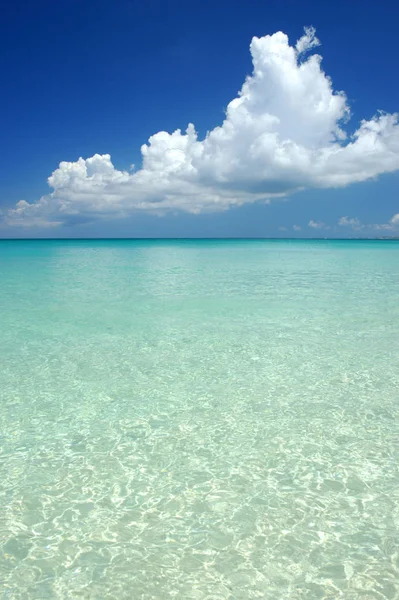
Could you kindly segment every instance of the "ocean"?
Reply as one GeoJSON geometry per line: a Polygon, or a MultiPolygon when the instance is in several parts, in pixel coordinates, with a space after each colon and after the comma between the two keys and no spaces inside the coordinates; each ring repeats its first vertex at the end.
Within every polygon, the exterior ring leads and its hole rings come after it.
{"type": "Polygon", "coordinates": [[[138,599],[230,600],[399,599],[399,241],[258,240],[84,240],[4,241],[0,241],[0,580],[4,599],[138,599]]]}

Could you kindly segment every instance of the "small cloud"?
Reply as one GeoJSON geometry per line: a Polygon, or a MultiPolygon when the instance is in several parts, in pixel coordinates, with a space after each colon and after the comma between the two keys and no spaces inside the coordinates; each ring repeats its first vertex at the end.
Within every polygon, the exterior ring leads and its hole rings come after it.
{"type": "Polygon", "coordinates": [[[287,227],[283,226],[279,227],[279,229],[278,227],[279,231],[284,231],[284,232],[288,230],[287,227]]]}
{"type": "Polygon", "coordinates": [[[298,55],[302,54],[316,47],[321,45],[320,41],[316,36],[316,32],[315,28],[311,26],[312,27],[304,27],[305,34],[298,40],[296,44],[296,48],[298,55]]]}
{"type": "Polygon", "coordinates": [[[321,222],[313,221],[315,220],[310,220],[308,224],[308,227],[316,229],[326,228],[325,223],[321,222]]]}
{"type": "Polygon", "coordinates": [[[297,225],[293,225],[293,230],[296,231],[301,231],[302,228],[301,227],[297,225]]]}
{"type": "Polygon", "coordinates": [[[372,228],[378,230],[391,230],[395,227],[390,223],[384,223],[380,224],[375,224],[371,225],[372,228]]]}
{"type": "Polygon", "coordinates": [[[399,226],[399,213],[397,213],[386,223],[382,223],[366,224],[362,223],[357,217],[351,218],[347,216],[341,217],[338,221],[339,226],[347,227],[351,227],[353,230],[368,229],[387,231],[395,229],[396,226],[399,226]]]}
{"type": "Polygon", "coordinates": [[[349,218],[348,216],[344,216],[339,219],[338,224],[340,226],[349,226],[353,228],[360,228],[363,226],[358,218],[349,218]]]}
{"type": "Polygon", "coordinates": [[[399,213],[396,213],[398,214],[393,215],[389,221],[388,223],[377,224],[372,226],[376,229],[383,230],[392,230],[399,226],[399,213]]]}

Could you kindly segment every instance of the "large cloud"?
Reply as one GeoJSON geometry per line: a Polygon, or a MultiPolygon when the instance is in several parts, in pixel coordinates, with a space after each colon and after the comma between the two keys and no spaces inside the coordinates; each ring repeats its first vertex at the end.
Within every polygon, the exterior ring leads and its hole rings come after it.
{"type": "Polygon", "coordinates": [[[250,202],[271,200],[305,188],[339,187],[373,178],[381,174],[399,169],[399,134],[398,115],[379,113],[368,121],[363,120],[355,133],[348,139],[344,129],[350,113],[345,93],[333,91],[331,79],[321,70],[321,56],[314,54],[306,59],[304,54],[320,44],[310,27],[294,47],[289,45],[288,36],[280,32],[260,38],[254,37],[250,46],[253,63],[253,74],[246,79],[237,97],[229,103],[223,123],[208,133],[204,140],[199,140],[194,127],[191,123],[184,134],[179,129],[173,133],[158,132],[141,149],[143,161],[142,168],[135,173],[116,170],[108,154],[70,162],[62,162],[47,181],[54,191],[32,204],[21,201],[5,215],[4,220],[9,226],[53,226],[77,223],[100,218],[122,217],[141,210],[161,214],[173,210],[182,210],[194,213],[220,210],[250,202]]]}

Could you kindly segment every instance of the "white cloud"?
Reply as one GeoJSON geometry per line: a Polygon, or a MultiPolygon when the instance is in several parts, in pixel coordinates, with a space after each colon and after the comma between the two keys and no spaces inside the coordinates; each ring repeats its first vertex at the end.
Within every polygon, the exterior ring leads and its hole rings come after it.
{"type": "Polygon", "coordinates": [[[0,225],[2,221],[9,226],[14,226],[26,228],[36,227],[47,228],[57,227],[64,222],[61,220],[48,220],[46,215],[53,213],[53,207],[49,204],[48,197],[43,197],[39,202],[30,204],[24,200],[21,200],[17,202],[14,209],[10,209],[4,214],[3,210],[0,214],[0,218],[2,215],[4,219],[0,219],[0,225]]]}
{"type": "Polygon", "coordinates": [[[351,218],[347,216],[341,217],[338,221],[338,226],[350,227],[354,230],[367,229],[382,230],[386,230],[390,231],[395,230],[396,227],[399,227],[399,213],[394,215],[387,223],[367,224],[362,223],[357,217],[351,218]]]}
{"type": "Polygon", "coordinates": [[[61,223],[71,224],[102,218],[122,217],[142,211],[158,214],[182,210],[194,213],[224,210],[231,206],[281,197],[305,188],[339,187],[373,178],[381,174],[399,169],[399,132],[398,115],[379,112],[369,120],[363,120],[355,133],[348,138],[344,127],[350,115],[346,94],[333,90],[332,83],[321,68],[321,56],[314,54],[306,58],[305,53],[319,45],[313,28],[308,28],[295,46],[290,46],[287,36],[281,32],[253,39],[250,46],[254,71],[245,81],[238,95],[229,103],[223,123],[208,133],[204,140],[199,140],[192,123],[183,134],[180,129],[171,134],[164,132],[155,133],[142,148],[142,167],[136,171],[121,171],[115,168],[108,153],[72,162],[62,162],[47,181],[54,190],[34,203],[20,202],[6,213],[4,220],[9,226],[56,226],[61,223]]]}
{"type": "Polygon", "coordinates": [[[363,227],[363,226],[358,218],[349,218],[348,216],[344,216],[339,219],[338,224],[340,226],[348,227],[352,227],[354,229],[359,229],[363,227]]]}
{"type": "Polygon", "coordinates": [[[305,33],[297,42],[296,48],[298,55],[300,55],[320,45],[320,42],[316,36],[316,32],[314,27],[304,27],[305,33]]]}
{"type": "Polygon", "coordinates": [[[293,230],[296,231],[301,231],[301,227],[297,225],[293,225],[293,230]]]}
{"type": "Polygon", "coordinates": [[[377,224],[367,225],[365,226],[376,230],[391,231],[394,229],[393,225],[390,223],[383,223],[381,224],[377,224]]]}
{"type": "Polygon", "coordinates": [[[308,227],[316,229],[326,228],[326,227],[325,223],[321,222],[313,221],[315,220],[310,220],[308,224],[308,227]]]}

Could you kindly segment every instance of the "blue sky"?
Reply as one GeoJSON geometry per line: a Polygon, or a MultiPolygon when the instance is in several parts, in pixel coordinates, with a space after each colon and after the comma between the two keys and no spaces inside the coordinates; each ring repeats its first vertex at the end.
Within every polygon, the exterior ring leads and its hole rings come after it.
{"type": "Polygon", "coordinates": [[[40,0],[34,3],[17,1],[3,5],[0,36],[2,81],[1,108],[2,128],[0,194],[0,237],[48,237],[125,236],[140,237],[265,236],[300,237],[398,235],[399,140],[398,127],[394,121],[372,120],[378,109],[390,114],[399,110],[396,38],[399,6],[372,3],[271,0],[241,2],[161,0],[72,1],[66,4],[40,0]],[[227,108],[253,70],[252,57],[261,64],[259,74],[242,93],[250,112],[243,114],[242,107],[233,106],[228,124],[202,144],[207,133],[222,125],[227,108]],[[370,134],[338,159],[339,147],[348,145],[363,119],[373,124],[366,127],[379,130],[370,142],[370,134]],[[141,145],[158,132],[172,132],[181,129],[179,137],[156,137],[149,147],[146,167],[142,169],[141,145]],[[299,67],[316,54],[323,56],[320,72],[314,64],[301,71],[299,67]],[[196,137],[188,143],[185,132],[189,122],[195,125],[196,137]],[[293,49],[310,24],[317,30],[308,32],[298,50],[293,49]],[[331,94],[327,89],[323,71],[333,80],[331,94]],[[55,173],[50,188],[46,180],[64,160],[64,166],[55,173]],[[335,92],[343,90],[347,94],[344,107],[335,92]],[[101,155],[90,163],[75,161],[101,155]],[[297,68],[289,62],[297,51],[297,68]],[[281,30],[289,39],[272,36],[281,30]],[[254,35],[261,41],[249,48],[254,35]],[[321,115],[313,117],[322,103],[321,115]],[[345,140],[337,128],[348,133],[345,140]],[[316,35],[322,45],[313,44],[316,35]],[[308,99],[315,96],[314,108],[308,99]]]}

